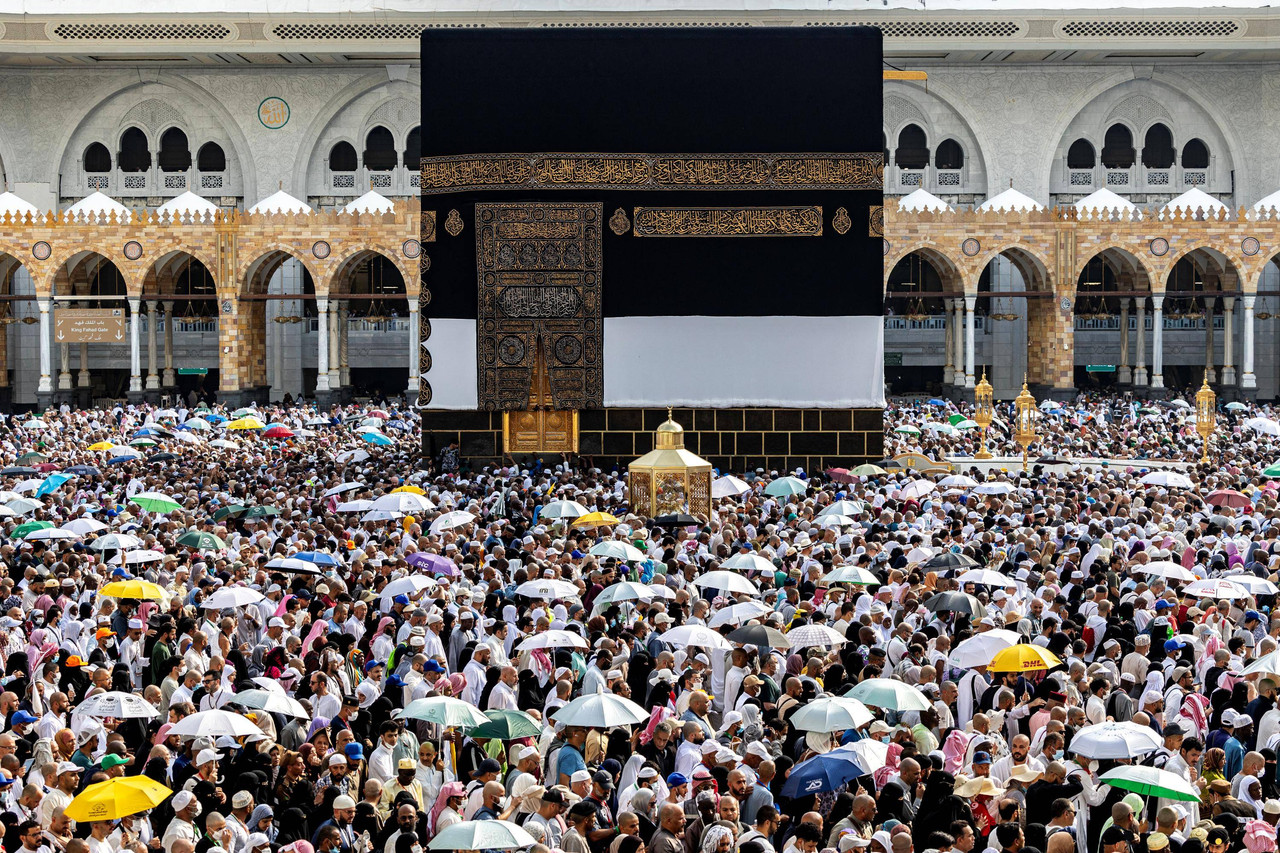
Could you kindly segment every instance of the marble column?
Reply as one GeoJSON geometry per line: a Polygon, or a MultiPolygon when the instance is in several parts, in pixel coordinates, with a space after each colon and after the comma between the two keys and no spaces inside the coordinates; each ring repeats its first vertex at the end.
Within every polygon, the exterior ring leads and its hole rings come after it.
{"type": "Polygon", "coordinates": [[[1214,367],[1214,331],[1213,327],[1214,311],[1217,301],[1216,297],[1205,296],[1205,371],[1204,376],[1208,382],[1213,383],[1217,381],[1216,373],[1214,367]]]}
{"type": "MultiPolygon", "coordinates": [[[[954,376],[954,349],[955,327],[953,319],[952,300],[946,299],[944,303],[945,353],[944,382],[950,382],[954,376]]],[[[411,312],[416,311],[416,306],[411,305],[411,312]]]]}
{"type": "Polygon", "coordinates": [[[61,366],[58,379],[58,390],[69,390],[72,388],[70,367],[70,348],[68,343],[62,343],[60,346],[60,364],[61,366]]]}
{"type": "Polygon", "coordinates": [[[976,297],[965,297],[966,321],[965,356],[965,368],[964,387],[969,388],[975,388],[975,317],[976,297]]]}
{"type": "Polygon", "coordinates": [[[340,382],[343,387],[350,387],[350,373],[348,357],[349,307],[348,302],[341,302],[338,313],[339,343],[338,349],[340,382]]]}
{"type": "Polygon", "coordinates": [[[326,392],[330,391],[329,376],[329,337],[328,314],[328,299],[323,297],[317,297],[315,301],[318,313],[317,329],[318,333],[316,392],[326,392]]]}
{"type": "Polygon", "coordinates": [[[130,375],[129,392],[137,394],[143,391],[140,362],[140,332],[139,325],[141,304],[139,299],[130,298],[128,302],[130,310],[130,375]]]}
{"type": "Polygon", "coordinates": [[[954,371],[952,377],[952,384],[959,386],[964,384],[964,298],[957,298],[954,302],[954,337],[955,341],[954,358],[954,371]]]}
{"type": "MultiPolygon", "coordinates": [[[[273,399],[282,400],[285,394],[284,367],[283,353],[284,345],[284,324],[272,321],[272,383],[273,399]]],[[[285,300],[275,301],[275,317],[285,316],[288,312],[285,300]]]]}
{"type": "Polygon", "coordinates": [[[1146,334],[1145,327],[1146,305],[1146,297],[1139,297],[1136,301],[1136,365],[1134,370],[1133,385],[1144,387],[1148,385],[1148,373],[1146,367],[1146,334]]]}
{"type": "Polygon", "coordinates": [[[50,304],[50,299],[36,299],[39,313],[39,345],[40,379],[38,385],[38,393],[51,394],[53,390],[50,343],[51,339],[50,304]]]}
{"type": "Polygon", "coordinates": [[[174,301],[163,301],[161,317],[164,322],[164,364],[162,382],[163,387],[174,387],[176,383],[176,375],[173,365],[173,351],[174,301]]]}
{"type": "Polygon", "coordinates": [[[1257,386],[1254,370],[1254,310],[1256,295],[1244,295],[1243,300],[1244,305],[1243,328],[1243,342],[1241,388],[1245,390],[1256,390],[1257,386]]]}
{"type": "Polygon", "coordinates": [[[147,316],[148,336],[148,369],[145,386],[147,390],[158,390],[160,383],[160,379],[157,373],[157,337],[156,332],[158,308],[158,302],[151,300],[148,304],[147,316]]]}
{"type": "Polygon", "coordinates": [[[1234,386],[1236,382],[1236,374],[1234,364],[1234,339],[1233,318],[1235,302],[1235,297],[1224,297],[1223,301],[1224,321],[1224,354],[1221,379],[1222,383],[1227,386],[1234,386]]]}
{"type": "Polygon", "coordinates": [[[88,364],[88,343],[82,342],[79,346],[79,372],[77,386],[83,388],[87,388],[91,386],[90,372],[88,364]]]}
{"type": "Polygon", "coordinates": [[[1164,388],[1162,372],[1163,364],[1163,307],[1164,295],[1159,296],[1152,296],[1153,310],[1153,347],[1151,381],[1151,388],[1156,389],[1164,388]]]}
{"type": "MultiPolygon", "coordinates": [[[[411,299],[408,304],[409,316],[409,375],[407,395],[411,404],[415,401],[420,389],[419,368],[420,346],[418,304],[416,300],[411,299]]],[[[948,361],[950,361],[950,354],[948,349],[948,361]]],[[[944,376],[949,374],[944,371],[944,376]]],[[[948,337],[948,346],[950,341],[948,337]]]]}
{"type": "Polygon", "coordinates": [[[342,388],[341,379],[339,345],[338,314],[337,301],[330,303],[327,320],[329,325],[329,386],[332,391],[342,388]]]}
{"type": "Polygon", "coordinates": [[[1125,298],[1122,302],[1120,317],[1120,358],[1117,377],[1118,383],[1124,385],[1131,384],[1132,378],[1129,361],[1129,318],[1130,306],[1129,299],[1125,298]]]}

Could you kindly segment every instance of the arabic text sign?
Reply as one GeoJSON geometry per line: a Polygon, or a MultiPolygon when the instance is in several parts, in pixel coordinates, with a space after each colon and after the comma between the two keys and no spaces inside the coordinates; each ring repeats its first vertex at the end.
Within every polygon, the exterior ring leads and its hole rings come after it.
{"type": "Polygon", "coordinates": [[[54,339],[58,343],[123,343],[127,336],[125,325],[125,312],[124,308],[106,309],[82,309],[60,308],[55,311],[54,339]]]}

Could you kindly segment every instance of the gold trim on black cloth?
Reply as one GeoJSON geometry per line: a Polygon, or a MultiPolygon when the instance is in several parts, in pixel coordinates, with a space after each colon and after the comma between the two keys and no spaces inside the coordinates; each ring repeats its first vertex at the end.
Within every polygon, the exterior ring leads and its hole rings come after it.
{"type": "Polygon", "coordinates": [[[549,381],[553,410],[603,407],[602,234],[602,203],[478,203],[475,208],[477,243],[479,404],[481,409],[512,411],[528,408],[535,364],[541,352],[549,381]]]}
{"type": "Polygon", "coordinates": [[[424,195],[503,188],[677,190],[748,190],[773,189],[822,190],[881,190],[883,186],[883,154],[879,152],[856,153],[702,154],[549,153],[462,155],[421,158],[421,190],[424,195]]]}
{"type": "Polygon", "coordinates": [[[634,234],[640,237],[692,236],[696,237],[755,236],[821,236],[823,232],[823,212],[821,206],[795,206],[791,207],[719,207],[697,208],[675,207],[638,207],[634,209],[634,234]]]}

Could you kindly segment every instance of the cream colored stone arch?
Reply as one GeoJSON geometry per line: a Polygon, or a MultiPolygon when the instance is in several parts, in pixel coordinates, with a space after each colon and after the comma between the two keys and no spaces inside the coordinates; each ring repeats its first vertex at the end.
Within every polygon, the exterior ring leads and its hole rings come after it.
{"type": "Polygon", "coordinates": [[[1204,252],[1224,274],[1234,277],[1235,281],[1243,283],[1244,278],[1241,272],[1245,265],[1243,257],[1236,251],[1215,245],[1210,241],[1200,241],[1187,248],[1176,252],[1172,250],[1161,260],[1165,262],[1159,267],[1159,296],[1168,292],[1168,278],[1179,261],[1198,252],[1204,252]]]}
{"type": "Polygon", "coordinates": [[[895,267],[912,254],[918,252],[934,267],[944,285],[944,294],[950,297],[960,296],[964,293],[962,268],[941,244],[934,241],[922,240],[909,244],[889,257],[884,266],[884,277],[882,287],[882,294],[886,295],[890,275],[895,267]]]}
{"type": "Polygon", "coordinates": [[[382,244],[366,242],[350,247],[343,247],[349,249],[344,256],[333,264],[327,284],[329,292],[335,297],[346,291],[334,289],[334,282],[340,282],[342,277],[350,274],[349,265],[371,254],[381,256],[393,264],[401,275],[405,289],[406,298],[417,298],[417,288],[412,287],[415,271],[407,265],[397,249],[393,249],[382,244]]]}
{"type": "Polygon", "coordinates": [[[1116,252],[1134,266],[1135,271],[1145,278],[1148,291],[1155,292],[1157,282],[1161,281],[1152,267],[1143,256],[1143,251],[1148,248],[1146,244],[1136,245],[1131,241],[1119,240],[1109,240],[1099,244],[1077,245],[1076,256],[1077,265],[1070,286],[1074,294],[1077,288],[1080,277],[1093,259],[1108,252],[1116,252]]]}
{"type": "Polygon", "coordinates": [[[321,288],[322,281],[327,284],[325,267],[316,262],[314,258],[308,259],[309,249],[301,250],[295,245],[272,241],[265,243],[251,243],[247,246],[241,246],[240,255],[247,259],[240,263],[236,270],[235,276],[236,292],[242,294],[253,292],[253,283],[249,281],[250,272],[257,278],[264,270],[264,264],[272,264],[271,270],[262,280],[261,285],[264,289],[277,268],[287,260],[292,259],[299,261],[311,275],[317,297],[327,296],[327,290],[322,293],[321,288]],[[281,254],[285,257],[274,257],[281,254]]]}
{"type": "Polygon", "coordinates": [[[1055,286],[1052,272],[1053,264],[1038,251],[1022,242],[1006,241],[992,248],[983,250],[973,258],[968,267],[970,274],[966,280],[965,296],[976,296],[978,285],[981,276],[989,264],[999,256],[1004,255],[1012,262],[1022,275],[1027,289],[1048,292],[1052,292],[1055,286]]]}

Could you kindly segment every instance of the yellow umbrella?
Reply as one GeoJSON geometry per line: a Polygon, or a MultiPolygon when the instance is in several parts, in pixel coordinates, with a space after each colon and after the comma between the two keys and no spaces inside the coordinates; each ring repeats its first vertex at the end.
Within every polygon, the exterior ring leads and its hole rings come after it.
{"type": "Polygon", "coordinates": [[[234,420],[227,424],[227,429],[232,430],[240,430],[263,429],[265,424],[257,418],[252,416],[246,416],[246,417],[234,420]]]}
{"type": "Polygon", "coordinates": [[[113,778],[88,786],[66,806],[65,812],[68,817],[81,822],[114,820],[153,808],[173,794],[172,790],[145,776],[130,776],[113,778]]]}
{"type": "Polygon", "coordinates": [[[100,441],[90,445],[86,448],[91,451],[104,451],[113,449],[116,445],[109,441],[100,441]]]}
{"type": "Polygon", "coordinates": [[[1061,665],[1062,661],[1050,651],[1037,645],[1027,644],[1018,644],[1001,650],[994,655],[988,667],[989,670],[997,672],[1024,672],[1045,670],[1061,665]]]}
{"type": "Polygon", "coordinates": [[[157,584],[141,580],[135,580],[119,581],[107,584],[99,591],[100,595],[119,598],[140,599],[163,601],[168,598],[167,593],[157,584]]]}
{"type": "Polygon", "coordinates": [[[393,493],[406,492],[420,495],[424,495],[426,494],[423,489],[414,485],[405,485],[392,490],[393,493]]]}
{"type": "Polygon", "coordinates": [[[589,513],[578,518],[574,521],[572,526],[577,527],[594,527],[619,524],[620,520],[611,514],[597,511],[589,513]]]}

